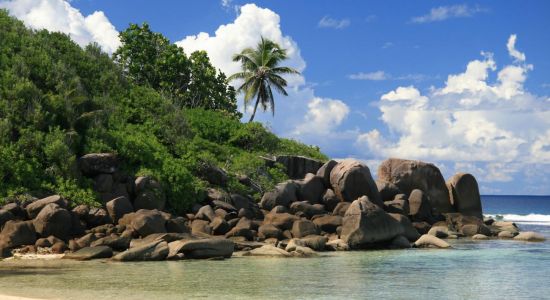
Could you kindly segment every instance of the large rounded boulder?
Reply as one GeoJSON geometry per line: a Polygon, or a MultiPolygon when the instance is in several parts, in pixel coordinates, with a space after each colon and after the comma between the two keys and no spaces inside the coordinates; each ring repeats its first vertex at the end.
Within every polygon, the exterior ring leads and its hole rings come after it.
{"type": "MultiPolygon", "coordinates": [[[[166,229],[165,225],[166,221],[158,210],[150,210],[142,209],[134,213],[131,219],[130,223],[133,229],[138,232],[140,236],[144,237],[156,233],[165,233],[166,229]]],[[[128,217],[131,214],[127,214],[128,217]]]]}
{"type": "Polygon", "coordinates": [[[351,202],[363,196],[367,196],[371,202],[381,207],[383,206],[383,203],[375,182],[372,177],[369,168],[364,164],[356,160],[351,159],[347,159],[340,162],[335,166],[333,168],[330,175],[330,182],[333,189],[340,201],[351,202]]]}
{"type": "Polygon", "coordinates": [[[273,191],[266,192],[263,196],[260,203],[260,207],[266,210],[270,210],[279,205],[289,207],[291,203],[297,201],[297,196],[299,192],[299,186],[294,182],[289,180],[278,184],[273,191]]]}
{"type": "Polygon", "coordinates": [[[404,230],[400,223],[392,217],[381,208],[370,201],[368,197],[364,196],[354,201],[353,201],[347,210],[343,219],[341,238],[352,248],[363,248],[373,244],[390,241],[395,237],[404,233],[404,230]]]}
{"type": "Polygon", "coordinates": [[[419,189],[426,193],[433,208],[439,213],[444,213],[455,212],[451,204],[449,197],[449,193],[444,179],[440,171],[435,165],[419,161],[398,159],[392,158],[386,160],[379,166],[377,174],[380,181],[394,183],[404,194],[409,194],[415,189],[419,189]]]}
{"type": "Polygon", "coordinates": [[[281,155],[276,157],[275,161],[280,164],[284,166],[286,173],[291,179],[299,179],[303,178],[308,173],[316,173],[323,163],[317,160],[310,158],[302,156],[285,155],[281,155]]]}
{"type": "Polygon", "coordinates": [[[455,207],[456,211],[464,215],[473,216],[482,219],[482,207],[478,184],[474,176],[470,174],[459,173],[450,178],[447,184],[449,190],[450,202],[455,207]]]}
{"type": "Polygon", "coordinates": [[[36,235],[34,227],[32,221],[19,221],[11,220],[6,222],[0,234],[0,245],[2,245],[6,248],[14,248],[20,246],[27,245],[31,245],[35,244],[36,240],[36,235]]]}
{"type": "Polygon", "coordinates": [[[54,203],[52,203],[45,206],[40,212],[37,217],[33,220],[33,224],[36,231],[39,235],[43,237],[47,237],[52,235],[63,240],[67,240],[69,238],[71,231],[72,217],[70,212],[54,203]]]}
{"type": "Polygon", "coordinates": [[[300,186],[299,198],[304,201],[307,201],[312,204],[321,203],[322,201],[322,197],[325,191],[325,185],[322,177],[314,175],[315,174],[308,173],[304,179],[296,182],[300,186]]]}
{"type": "Polygon", "coordinates": [[[144,209],[151,209],[163,210],[165,206],[166,201],[166,197],[164,192],[161,186],[157,181],[150,177],[145,176],[136,178],[135,183],[135,190],[136,194],[133,205],[135,210],[144,209]]]}
{"type": "Polygon", "coordinates": [[[67,201],[62,198],[61,196],[57,195],[53,195],[48,197],[41,199],[35,201],[25,207],[27,214],[30,219],[34,219],[40,212],[43,208],[49,204],[54,203],[58,205],[60,207],[65,208],[68,206],[67,201]]]}
{"type": "Polygon", "coordinates": [[[118,162],[116,154],[112,153],[91,153],[83,156],[79,158],[78,164],[80,169],[83,174],[87,176],[91,176],[99,174],[110,174],[114,173],[117,169],[118,162]]]}

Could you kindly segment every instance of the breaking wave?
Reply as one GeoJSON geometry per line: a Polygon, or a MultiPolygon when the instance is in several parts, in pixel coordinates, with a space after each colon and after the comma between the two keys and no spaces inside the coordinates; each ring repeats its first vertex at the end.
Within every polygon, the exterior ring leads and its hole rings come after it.
{"type": "Polygon", "coordinates": [[[542,225],[550,226],[550,215],[536,214],[521,215],[515,214],[496,214],[492,215],[485,215],[491,217],[496,220],[503,221],[511,221],[519,224],[542,225]]]}

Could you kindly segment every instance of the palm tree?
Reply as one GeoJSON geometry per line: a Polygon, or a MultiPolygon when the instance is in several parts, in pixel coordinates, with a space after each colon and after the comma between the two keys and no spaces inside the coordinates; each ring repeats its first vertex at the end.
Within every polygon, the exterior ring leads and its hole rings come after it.
{"type": "Polygon", "coordinates": [[[252,99],[256,98],[253,112],[249,121],[252,122],[255,116],[258,105],[261,103],[264,111],[270,106],[274,116],[275,105],[272,91],[272,87],[280,93],[286,96],[288,95],[285,89],[287,82],[282,76],[284,74],[299,74],[299,72],[291,68],[287,67],[279,66],[279,63],[287,58],[287,52],[276,43],[261,36],[261,40],[255,48],[247,48],[232,57],[234,62],[241,62],[242,68],[242,72],[235,73],[228,78],[230,80],[239,79],[244,80],[242,84],[237,90],[237,92],[244,92],[244,98],[245,110],[252,99]]]}

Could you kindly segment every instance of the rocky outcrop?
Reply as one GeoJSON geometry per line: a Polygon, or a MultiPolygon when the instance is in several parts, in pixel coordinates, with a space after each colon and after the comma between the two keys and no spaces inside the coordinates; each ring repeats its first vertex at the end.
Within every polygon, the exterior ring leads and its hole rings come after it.
{"type": "Polygon", "coordinates": [[[7,210],[1,209],[0,210],[0,233],[4,225],[7,221],[13,220],[17,217],[14,216],[14,214],[7,210]]]}
{"type": "Polygon", "coordinates": [[[381,197],[384,202],[392,200],[396,197],[395,196],[402,193],[400,189],[394,184],[390,182],[377,180],[376,183],[378,189],[381,197]]]}
{"type": "Polygon", "coordinates": [[[8,256],[14,253],[45,251],[52,253],[63,253],[69,250],[67,258],[78,259],[108,258],[116,251],[114,261],[139,261],[173,259],[214,259],[231,257],[235,251],[253,256],[306,257],[318,256],[317,251],[338,251],[373,248],[398,249],[409,248],[414,240],[414,247],[448,247],[447,243],[438,238],[513,238],[518,235],[517,240],[535,241],[542,238],[533,232],[520,235],[516,224],[489,219],[481,220],[476,207],[477,184],[471,175],[454,176],[449,182],[450,194],[446,193],[457,212],[440,214],[431,196],[439,197],[439,184],[432,182],[441,173],[432,165],[410,161],[390,162],[383,171],[391,175],[375,183],[367,166],[356,160],[330,161],[303,176],[277,184],[274,190],[263,194],[259,206],[252,195],[229,194],[223,187],[223,182],[213,178],[203,197],[197,201],[187,213],[179,215],[156,208],[165,208],[166,197],[159,183],[149,177],[131,177],[116,169],[116,163],[101,162],[100,155],[90,159],[85,175],[93,181],[95,189],[104,201],[101,207],[82,205],[72,208],[69,202],[58,196],[51,196],[44,199],[10,203],[0,208],[0,256],[8,256]]]}
{"type": "Polygon", "coordinates": [[[381,208],[369,201],[368,197],[363,196],[352,203],[344,215],[342,229],[341,238],[348,243],[351,248],[363,248],[373,244],[390,241],[396,236],[403,234],[404,231],[401,225],[381,208]]]}
{"type": "Polygon", "coordinates": [[[17,221],[13,220],[5,223],[4,227],[0,234],[0,247],[2,246],[6,248],[13,248],[25,245],[33,245],[36,241],[37,237],[34,226],[32,221],[17,221]]]}
{"type": "Polygon", "coordinates": [[[328,215],[324,215],[313,219],[313,223],[319,228],[323,231],[329,233],[335,233],[337,228],[342,225],[342,217],[340,216],[328,215]]]}
{"type": "Polygon", "coordinates": [[[30,219],[34,219],[46,205],[54,203],[55,204],[62,208],[67,208],[67,201],[62,198],[61,196],[57,195],[53,195],[39,200],[37,200],[26,206],[26,210],[27,214],[30,219]]]}
{"type": "Polygon", "coordinates": [[[164,260],[168,255],[169,250],[167,241],[162,240],[157,240],[150,243],[137,247],[129,249],[116,255],[111,259],[121,261],[153,261],[164,260]]]}
{"type": "Polygon", "coordinates": [[[454,211],[449,198],[449,193],[444,179],[440,171],[435,165],[419,161],[407,160],[392,158],[384,161],[379,167],[377,173],[379,181],[394,183],[404,194],[410,194],[415,188],[425,192],[433,208],[439,213],[446,213],[454,211]]]}
{"type": "Polygon", "coordinates": [[[86,247],[74,252],[66,254],[63,258],[65,259],[84,260],[99,259],[110,258],[113,256],[113,252],[111,248],[107,246],[98,246],[96,247],[86,247]]]}
{"type": "Polygon", "coordinates": [[[430,223],[434,223],[434,218],[432,215],[432,209],[431,204],[426,194],[422,190],[418,189],[412,190],[408,199],[409,207],[409,214],[414,222],[422,222],[424,221],[430,223]]]}
{"type": "Polygon", "coordinates": [[[482,210],[481,199],[477,182],[475,178],[471,174],[459,173],[450,178],[447,183],[451,203],[457,212],[464,215],[473,216],[482,219],[482,210]]]}
{"type": "Polygon", "coordinates": [[[136,194],[133,205],[135,210],[146,209],[151,209],[163,210],[165,206],[166,201],[166,197],[160,185],[157,181],[150,177],[144,176],[146,177],[138,177],[135,181],[135,192],[136,194]]]}
{"type": "Polygon", "coordinates": [[[115,223],[126,214],[131,213],[134,211],[133,207],[130,201],[125,197],[118,197],[106,203],[106,208],[108,213],[110,217],[115,223]]]}
{"type": "Polygon", "coordinates": [[[185,258],[201,259],[216,258],[218,257],[223,258],[230,258],[234,250],[234,242],[230,240],[226,239],[201,239],[197,240],[192,240],[186,241],[180,246],[179,252],[183,253],[185,258]]]}
{"type": "Polygon", "coordinates": [[[412,241],[416,241],[420,236],[418,232],[414,227],[408,217],[405,216],[400,214],[390,213],[389,215],[396,220],[400,224],[403,229],[403,236],[412,242],[412,241]]]}
{"type": "Polygon", "coordinates": [[[292,228],[294,221],[298,220],[299,218],[295,216],[288,213],[270,213],[266,215],[264,219],[263,224],[271,224],[284,231],[284,230],[288,230],[292,228]]]}
{"type": "Polygon", "coordinates": [[[287,181],[277,185],[273,191],[266,192],[261,199],[260,206],[262,209],[269,210],[273,209],[276,206],[281,205],[287,207],[289,207],[291,203],[295,202],[298,198],[297,199],[299,189],[298,185],[292,181],[287,181]]]}
{"type": "Polygon", "coordinates": [[[140,236],[144,237],[151,234],[158,233],[162,233],[166,232],[165,225],[166,221],[158,210],[150,210],[142,209],[132,214],[130,225],[140,236]]]}
{"type": "Polygon", "coordinates": [[[292,179],[299,179],[304,178],[307,173],[316,173],[323,164],[323,163],[317,160],[302,156],[280,155],[275,158],[275,161],[283,165],[285,169],[287,175],[292,179]]]}
{"type": "Polygon", "coordinates": [[[299,187],[299,196],[300,200],[310,202],[308,203],[314,204],[321,203],[323,194],[324,194],[326,188],[322,177],[314,175],[315,174],[308,173],[303,180],[296,181],[299,187]]]}
{"type": "Polygon", "coordinates": [[[47,237],[52,235],[59,238],[63,240],[67,240],[69,238],[71,231],[72,218],[70,213],[65,209],[60,207],[54,203],[50,203],[43,208],[33,221],[34,228],[37,234],[43,237],[47,237]]]}
{"type": "Polygon", "coordinates": [[[350,159],[348,159],[338,163],[331,171],[330,180],[331,185],[335,193],[341,201],[347,202],[351,202],[362,196],[367,196],[371,202],[381,207],[383,206],[383,203],[375,183],[367,166],[358,161],[350,159]]]}
{"type": "Polygon", "coordinates": [[[317,171],[316,175],[321,178],[322,178],[324,183],[326,187],[330,187],[330,174],[332,170],[337,164],[338,163],[334,160],[329,160],[329,161],[322,165],[317,171]]]}
{"type": "Polygon", "coordinates": [[[298,238],[305,237],[309,235],[315,235],[319,233],[319,231],[316,225],[312,222],[308,220],[299,220],[294,222],[292,228],[291,232],[293,237],[298,238]]]}
{"type": "Polygon", "coordinates": [[[103,173],[110,174],[114,173],[117,169],[118,164],[118,160],[116,154],[112,153],[91,153],[83,156],[78,160],[79,167],[81,171],[84,175],[89,176],[95,175],[103,173]]]}

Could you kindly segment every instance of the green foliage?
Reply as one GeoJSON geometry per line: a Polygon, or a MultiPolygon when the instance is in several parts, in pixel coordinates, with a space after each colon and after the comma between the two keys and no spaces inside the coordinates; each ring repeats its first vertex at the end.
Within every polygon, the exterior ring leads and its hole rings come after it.
{"type": "Polygon", "coordinates": [[[121,34],[123,45],[112,58],[102,52],[96,43],[83,49],[70,40],[67,35],[26,29],[22,23],[8,16],[6,11],[0,9],[0,142],[0,199],[20,199],[57,193],[77,204],[101,205],[98,195],[93,192],[91,179],[83,178],[77,167],[77,158],[87,153],[102,152],[115,152],[120,158],[122,171],[128,174],[152,176],[161,184],[166,194],[169,207],[179,213],[205,198],[204,191],[210,185],[201,178],[200,168],[206,163],[226,169],[229,176],[227,191],[252,195],[258,199],[261,192],[272,188],[275,183],[286,179],[281,166],[267,167],[261,156],[280,154],[294,154],[326,159],[315,147],[306,146],[294,141],[278,138],[259,123],[241,124],[236,108],[235,91],[227,83],[227,79],[211,65],[205,52],[194,52],[188,59],[181,48],[175,46],[160,34],[151,32],[146,24],[142,26],[132,25],[121,34]],[[246,175],[253,181],[253,188],[239,182],[237,175],[246,175]]]}
{"type": "Polygon", "coordinates": [[[87,181],[79,181],[75,179],[66,179],[59,177],[55,179],[55,183],[48,184],[44,184],[43,188],[50,191],[60,195],[76,204],[85,204],[89,205],[93,207],[100,207],[101,203],[97,200],[97,196],[95,192],[90,188],[91,184],[87,181]]]}
{"type": "Polygon", "coordinates": [[[150,87],[170,98],[180,107],[196,108],[200,107],[208,109],[224,110],[240,118],[240,114],[237,110],[235,91],[228,83],[225,75],[217,71],[211,64],[205,51],[196,51],[188,58],[182,48],[172,43],[160,33],[153,32],[145,22],[142,26],[133,23],[124,31],[120,33],[120,37],[122,45],[114,54],[115,60],[129,80],[137,85],[150,87]]]}

